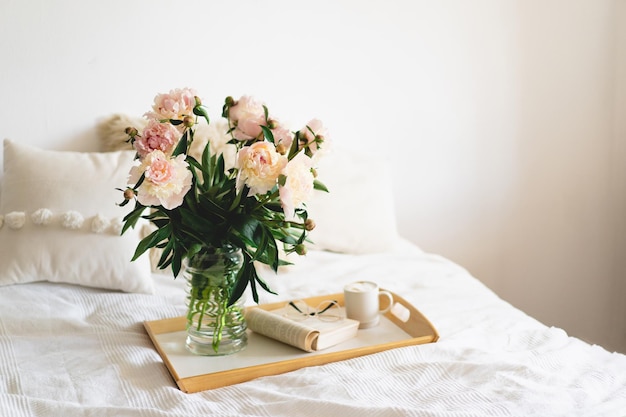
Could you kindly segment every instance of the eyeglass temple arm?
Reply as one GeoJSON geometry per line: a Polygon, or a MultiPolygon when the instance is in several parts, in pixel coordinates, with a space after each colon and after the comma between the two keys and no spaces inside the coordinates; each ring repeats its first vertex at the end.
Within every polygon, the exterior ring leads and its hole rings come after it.
{"type": "MultiPolygon", "coordinates": [[[[331,300],[332,302],[327,306],[323,309],[314,313],[309,313],[309,315],[311,315],[322,314],[333,306],[333,303],[337,303],[337,301],[335,300],[331,300]]],[[[301,311],[293,301],[290,301],[289,304],[291,306],[299,312],[299,313],[304,314],[306,314],[302,311],[301,311]]]]}

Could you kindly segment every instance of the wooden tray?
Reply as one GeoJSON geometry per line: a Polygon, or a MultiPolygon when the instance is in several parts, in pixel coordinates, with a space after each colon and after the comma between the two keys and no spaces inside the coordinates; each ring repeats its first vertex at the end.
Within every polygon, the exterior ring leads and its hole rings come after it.
{"type": "MultiPolygon", "coordinates": [[[[356,337],[332,347],[321,351],[308,353],[248,330],[248,346],[242,351],[231,355],[214,357],[194,355],[185,349],[185,335],[186,317],[179,317],[161,320],[144,322],[145,328],[160,356],[178,386],[183,392],[192,393],[247,381],[258,377],[279,374],[299,369],[303,367],[320,365],[383,351],[388,349],[434,342],[438,340],[438,333],[426,317],[401,297],[393,293],[394,308],[383,316],[379,325],[372,328],[359,330],[356,337]]],[[[343,293],[312,297],[304,300],[313,306],[327,299],[336,300],[342,307],[344,302],[343,293]]],[[[249,307],[270,310],[278,309],[285,305],[285,301],[249,307]]]]}

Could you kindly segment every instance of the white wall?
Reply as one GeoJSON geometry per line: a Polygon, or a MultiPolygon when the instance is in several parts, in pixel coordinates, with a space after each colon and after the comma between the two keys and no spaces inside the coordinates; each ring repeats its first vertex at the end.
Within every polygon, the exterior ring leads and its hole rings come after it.
{"type": "Polygon", "coordinates": [[[428,251],[440,253],[465,266],[501,296],[549,325],[562,326],[573,335],[626,352],[626,259],[626,177],[625,112],[626,108],[625,11],[624,0],[422,0],[220,1],[111,0],[104,2],[72,0],[0,0],[0,135],[50,148],[95,150],[93,127],[97,120],[114,112],[142,115],[156,93],[183,86],[198,88],[217,116],[225,95],[253,94],[266,101],[272,110],[297,126],[315,115],[325,121],[337,142],[373,149],[393,165],[397,212],[401,233],[428,251]]]}

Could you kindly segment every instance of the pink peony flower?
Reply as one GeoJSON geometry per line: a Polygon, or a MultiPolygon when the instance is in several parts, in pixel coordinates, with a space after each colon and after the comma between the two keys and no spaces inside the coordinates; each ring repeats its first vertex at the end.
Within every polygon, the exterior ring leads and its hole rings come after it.
{"type": "Polygon", "coordinates": [[[168,155],[172,152],[180,137],[180,132],[173,126],[169,123],[162,123],[154,119],[150,119],[141,136],[137,136],[134,142],[134,146],[141,158],[143,158],[148,154],[155,150],[159,150],[168,155]]]}
{"type": "Polygon", "coordinates": [[[288,221],[294,217],[295,209],[300,207],[312,197],[314,189],[314,176],[311,170],[312,166],[312,160],[303,153],[299,153],[287,164],[282,173],[286,178],[285,184],[279,187],[279,194],[283,210],[288,221]]]}
{"type": "Polygon", "coordinates": [[[181,154],[174,158],[170,158],[158,149],[146,155],[140,164],[132,167],[130,173],[128,184],[136,184],[139,180],[141,175],[145,175],[145,179],[137,190],[137,200],[142,204],[146,206],[156,206],[161,205],[166,209],[171,210],[181,205],[183,201],[185,194],[190,190],[192,181],[192,175],[188,168],[188,164],[185,160],[185,155],[181,154]]]}
{"type": "Polygon", "coordinates": [[[300,130],[300,139],[306,142],[302,145],[300,145],[301,148],[308,145],[311,154],[315,154],[321,146],[320,139],[323,143],[327,138],[327,129],[323,125],[321,121],[317,119],[311,119],[304,128],[300,130]]]}
{"type": "Polygon", "coordinates": [[[245,147],[240,150],[237,156],[236,167],[239,171],[237,177],[237,188],[241,189],[243,184],[247,185],[253,194],[263,194],[270,190],[276,185],[278,177],[288,161],[286,156],[279,154],[272,143],[268,142],[257,142],[249,146],[245,147]]]}
{"type": "Polygon", "coordinates": [[[166,94],[159,94],[154,98],[153,111],[145,114],[146,117],[159,120],[168,119],[182,120],[187,115],[192,116],[195,105],[196,104],[195,99],[196,94],[195,90],[187,88],[175,89],[166,94]]]}
{"type": "Polygon", "coordinates": [[[262,133],[261,125],[266,125],[264,108],[262,103],[249,96],[242,96],[229,110],[229,119],[236,128],[233,132],[233,136],[238,140],[243,141],[260,137],[262,133]]]}

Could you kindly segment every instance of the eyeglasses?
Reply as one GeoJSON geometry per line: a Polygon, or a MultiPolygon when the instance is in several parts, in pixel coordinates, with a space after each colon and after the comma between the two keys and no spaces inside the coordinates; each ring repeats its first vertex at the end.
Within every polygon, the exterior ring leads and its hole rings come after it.
{"type": "Polygon", "coordinates": [[[301,300],[297,300],[286,303],[284,316],[295,321],[302,321],[307,319],[310,317],[314,317],[322,321],[331,322],[343,320],[344,314],[336,300],[329,300],[323,301],[314,309],[305,302],[301,300]]]}

